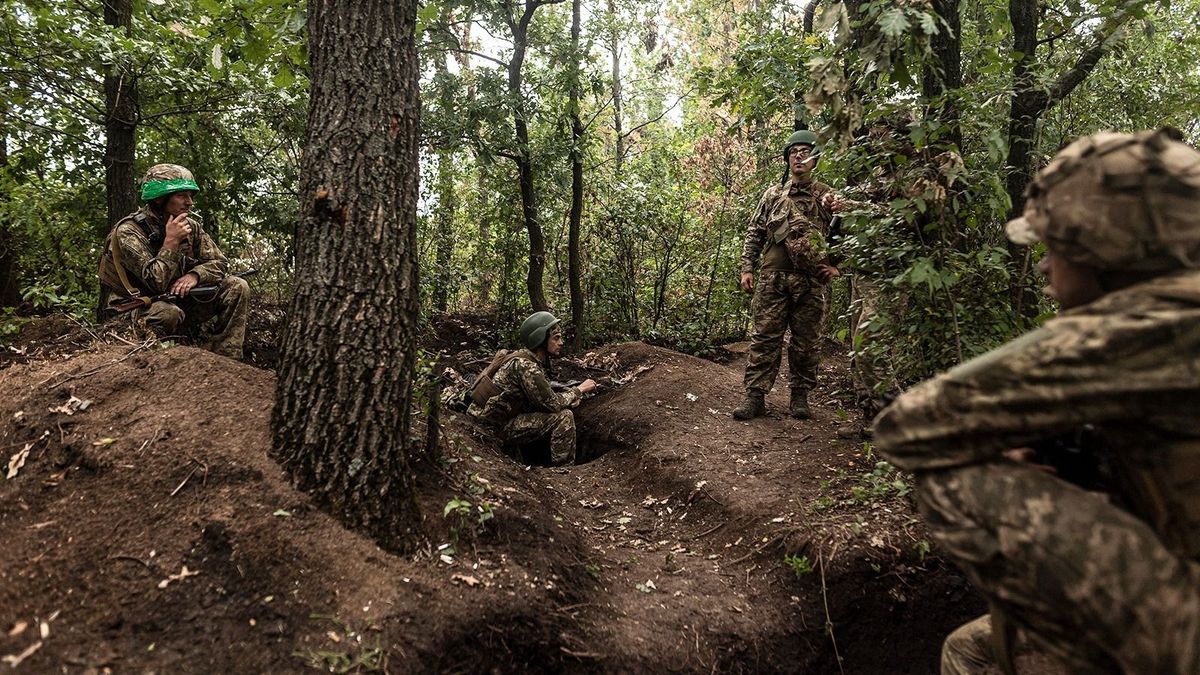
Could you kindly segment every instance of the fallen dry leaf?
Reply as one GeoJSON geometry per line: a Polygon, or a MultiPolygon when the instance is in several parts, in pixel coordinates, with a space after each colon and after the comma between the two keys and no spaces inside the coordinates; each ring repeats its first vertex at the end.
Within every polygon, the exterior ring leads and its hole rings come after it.
{"type": "Polygon", "coordinates": [[[456,573],[451,578],[451,582],[460,581],[471,587],[481,584],[479,580],[473,576],[456,573]]]}
{"type": "Polygon", "coordinates": [[[86,410],[92,402],[91,400],[84,400],[72,395],[68,401],[59,406],[49,408],[49,412],[54,413],[60,413],[70,416],[76,412],[86,410]]]}
{"type": "Polygon", "coordinates": [[[25,631],[28,626],[28,622],[24,621],[17,621],[9,631],[8,631],[7,635],[10,637],[14,637],[19,635],[25,631]]]}
{"type": "Polygon", "coordinates": [[[16,453],[10,458],[6,475],[6,479],[13,479],[24,465],[30,450],[34,446],[32,442],[25,444],[20,451],[16,453]]]}

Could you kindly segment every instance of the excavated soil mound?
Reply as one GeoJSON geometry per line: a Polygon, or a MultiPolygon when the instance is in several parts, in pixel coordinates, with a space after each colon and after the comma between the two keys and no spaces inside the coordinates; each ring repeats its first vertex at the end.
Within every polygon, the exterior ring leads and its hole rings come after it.
{"type": "MultiPolygon", "coordinates": [[[[576,410],[586,462],[570,469],[527,468],[495,451],[487,435],[466,419],[448,419],[438,462],[419,456],[416,465],[427,546],[414,557],[392,556],[312,507],[268,455],[273,374],[188,347],[95,346],[66,360],[34,360],[0,369],[0,470],[13,476],[0,484],[0,653],[25,672],[301,672],[309,669],[408,672],[714,671],[925,673],[934,671],[941,639],[950,629],[984,609],[959,576],[930,553],[899,476],[882,473],[844,417],[842,363],[826,369],[810,423],[777,415],[741,424],[727,415],[739,392],[740,362],[722,365],[634,342],[594,352],[575,364],[581,372],[610,373],[614,384],[576,410]]],[[[776,411],[787,404],[778,392],[768,401],[776,411]]]]}

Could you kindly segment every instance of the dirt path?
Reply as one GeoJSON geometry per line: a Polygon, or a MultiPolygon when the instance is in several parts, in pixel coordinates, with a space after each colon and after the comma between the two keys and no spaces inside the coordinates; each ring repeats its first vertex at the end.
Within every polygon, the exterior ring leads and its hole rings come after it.
{"type": "MultiPolygon", "coordinates": [[[[420,495],[429,547],[417,556],[391,556],[327,517],[293,489],[267,453],[273,375],[196,350],[97,346],[70,357],[24,359],[0,370],[1,468],[27,447],[23,464],[0,488],[0,656],[21,657],[21,671],[303,672],[308,669],[404,672],[721,671],[834,672],[861,673],[932,673],[944,633],[982,609],[959,576],[931,555],[896,475],[878,473],[861,440],[837,437],[843,367],[832,357],[810,423],[775,416],[742,424],[726,413],[738,400],[740,364],[727,366],[636,343],[609,349],[615,375],[639,373],[634,381],[587,402],[578,412],[584,450],[596,458],[566,471],[523,467],[497,452],[464,420],[449,421],[442,460],[419,459],[420,495]]],[[[776,411],[787,403],[778,392],[769,401],[776,411]]]]}

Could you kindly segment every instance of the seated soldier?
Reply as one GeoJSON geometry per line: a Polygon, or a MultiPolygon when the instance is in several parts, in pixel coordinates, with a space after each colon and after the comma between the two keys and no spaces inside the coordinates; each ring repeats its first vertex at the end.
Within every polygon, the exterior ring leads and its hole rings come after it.
{"type": "Polygon", "coordinates": [[[524,321],[518,333],[525,348],[509,355],[491,378],[497,392],[482,405],[473,402],[467,411],[493,429],[505,445],[527,456],[528,450],[539,442],[549,440],[551,465],[573,464],[576,459],[576,433],[572,408],[578,405],[583,396],[597,387],[591,378],[561,393],[554,392],[550,384],[551,358],[560,354],[563,342],[558,319],[545,311],[535,313],[524,321]]]}
{"type": "Polygon", "coordinates": [[[245,280],[228,274],[227,260],[210,236],[204,232],[199,217],[191,212],[194,196],[199,190],[190,171],[183,167],[170,164],[158,164],[149,169],[142,183],[141,198],[146,203],[140,210],[116,222],[108,237],[99,263],[99,275],[104,296],[116,295],[115,302],[144,298],[148,306],[134,311],[134,316],[162,337],[182,334],[198,338],[202,346],[218,354],[241,359],[248,309],[248,286],[245,280]],[[218,285],[218,291],[211,301],[203,302],[187,296],[196,285],[218,285]]]}
{"type": "Polygon", "coordinates": [[[1104,132],[1076,141],[1059,153],[1031,183],[1023,217],[1008,223],[1009,238],[1020,245],[1043,241],[1047,251],[1039,265],[1062,311],[1042,327],[908,391],[874,421],[878,452],[916,475],[918,501],[932,535],[990,601],[992,613],[955,631],[943,645],[943,675],[984,672],[993,661],[1012,672],[1010,643],[1016,637],[1038,644],[1080,673],[1200,673],[1200,229],[1200,154],[1166,130],[1133,135],[1104,132]]]}

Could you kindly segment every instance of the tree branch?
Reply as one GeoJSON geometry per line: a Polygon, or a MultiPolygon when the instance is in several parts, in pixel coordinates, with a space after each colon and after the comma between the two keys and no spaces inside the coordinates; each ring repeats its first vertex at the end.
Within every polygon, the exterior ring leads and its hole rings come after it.
{"type": "Polygon", "coordinates": [[[1054,106],[1069,94],[1090,75],[1102,57],[1125,37],[1125,25],[1131,17],[1130,12],[1122,12],[1108,25],[1096,30],[1096,43],[1082,54],[1074,66],[1060,77],[1048,90],[1044,108],[1048,109],[1054,106]]]}

